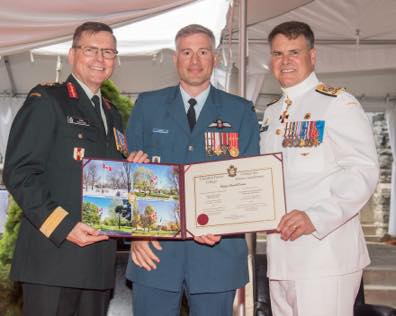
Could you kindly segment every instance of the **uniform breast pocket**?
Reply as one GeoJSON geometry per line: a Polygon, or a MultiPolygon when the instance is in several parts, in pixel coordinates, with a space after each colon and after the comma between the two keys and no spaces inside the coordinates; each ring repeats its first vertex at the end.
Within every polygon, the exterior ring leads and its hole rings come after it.
{"type": "Polygon", "coordinates": [[[97,136],[96,131],[95,129],[91,127],[73,126],[63,126],[59,128],[59,135],[70,141],[75,142],[75,144],[80,144],[87,141],[92,142],[96,142],[97,140],[97,136]]]}
{"type": "Polygon", "coordinates": [[[85,157],[95,157],[97,150],[97,138],[96,130],[91,127],[86,127],[70,125],[65,126],[60,126],[58,131],[57,140],[55,144],[58,153],[63,153],[64,157],[71,158],[66,160],[73,161],[80,160],[85,157]]]}
{"type": "Polygon", "coordinates": [[[152,131],[149,153],[149,155],[154,156],[163,156],[170,152],[172,149],[173,144],[172,146],[173,141],[172,140],[172,136],[169,130],[160,130],[156,129],[152,131]]]}
{"type": "Polygon", "coordinates": [[[315,172],[319,172],[323,170],[324,166],[324,149],[323,144],[316,147],[297,147],[287,148],[286,163],[287,168],[289,173],[302,172],[306,173],[315,172]]]}

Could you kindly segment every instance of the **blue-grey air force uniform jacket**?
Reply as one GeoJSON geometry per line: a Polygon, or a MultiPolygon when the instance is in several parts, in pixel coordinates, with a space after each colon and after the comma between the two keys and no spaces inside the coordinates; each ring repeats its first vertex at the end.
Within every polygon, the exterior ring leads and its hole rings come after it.
{"type": "MultiPolygon", "coordinates": [[[[255,155],[259,153],[259,132],[258,123],[252,103],[242,98],[211,87],[209,95],[192,132],[190,130],[179,86],[175,86],[152,92],[143,93],[139,95],[128,124],[127,133],[129,151],[141,150],[148,153],[149,157],[158,156],[161,163],[177,163],[184,164],[229,158],[224,156],[208,155],[205,149],[205,132],[237,132],[239,140],[239,157],[255,155]],[[218,120],[229,123],[230,127],[208,127],[218,120]]],[[[185,281],[190,293],[219,292],[238,288],[244,286],[248,280],[247,261],[247,246],[242,235],[230,237],[223,237],[220,243],[212,247],[199,244],[191,240],[185,241],[160,241],[163,249],[159,251],[153,250],[160,259],[156,270],[148,271],[138,267],[130,260],[127,270],[127,277],[134,282],[148,286],[173,291],[179,291],[185,281]]]]}

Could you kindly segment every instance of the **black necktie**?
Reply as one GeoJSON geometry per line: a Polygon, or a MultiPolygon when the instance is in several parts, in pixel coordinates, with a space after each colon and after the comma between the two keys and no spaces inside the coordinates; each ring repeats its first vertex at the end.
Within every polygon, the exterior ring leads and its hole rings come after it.
{"type": "Polygon", "coordinates": [[[191,132],[192,131],[196,123],[196,118],[194,106],[198,103],[197,102],[194,98],[192,98],[188,100],[188,102],[190,106],[187,112],[187,116],[190,128],[191,132]]]}
{"type": "Polygon", "coordinates": [[[96,113],[97,114],[99,119],[102,124],[103,130],[104,128],[104,126],[101,111],[100,101],[98,96],[96,95],[94,95],[91,99],[91,100],[94,104],[94,108],[96,113]]]}
{"type": "Polygon", "coordinates": [[[94,95],[91,99],[91,100],[94,104],[94,108],[96,113],[101,121],[102,119],[100,105],[100,101],[98,96],[96,95],[94,95]]]}

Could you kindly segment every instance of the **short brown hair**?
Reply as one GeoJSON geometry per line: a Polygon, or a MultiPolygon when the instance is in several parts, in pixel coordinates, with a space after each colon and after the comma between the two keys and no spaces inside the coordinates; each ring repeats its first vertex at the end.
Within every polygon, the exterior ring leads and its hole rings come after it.
{"type": "Polygon", "coordinates": [[[75,33],[74,31],[73,38],[72,47],[74,47],[78,46],[83,32],[88,32],[86,33],[94,34],[100,32],[107,32],[111,33],[114,40],[115,44],[117,44],[117,42],[112,29],[109,25],[99,22],[85,22],[76,28],[75,33]]]}
{"type": "Polygon", "coordinates": [[[295,21],[285,22],[280,24],[273,28],[268,37],[268,41],[271,46],[273,40],[276,35],[281,34],[285,36],[289,39],[295,39],[301,35],[304,36],[310,49],[314,48],[314,34],[312,30],[309,25],[303,22],[295,21]]]}
{"type": "Polygon", "coordinates": [[[209,29],[201,25],[197,24],[191,24],[184,27],[178,31],[175,37],[175,44],[177,49],[177,43],[178,39],[192,35],[201,33],[207,35],[210,39],[212,43],[212,49],[215,49],[215,38],[213,32],[209,29]]]}

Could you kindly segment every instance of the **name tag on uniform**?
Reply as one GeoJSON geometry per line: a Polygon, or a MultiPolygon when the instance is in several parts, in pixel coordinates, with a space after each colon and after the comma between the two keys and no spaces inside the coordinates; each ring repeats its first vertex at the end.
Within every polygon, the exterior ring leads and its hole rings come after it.
{"type": "Polygon", "coordinates": [[[165,134],[169,133],[169,130],[165,129],[155,128],[153,128],[152,132],[154,133],[158,133],[165,134]]]}
{"type": "Polygon", "coordinates": [[[90,126],[89,122],[77,117],[67,116],[67,123],[70,124],[82,126],[90,126]]]}

